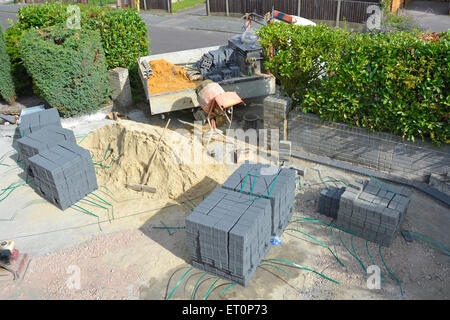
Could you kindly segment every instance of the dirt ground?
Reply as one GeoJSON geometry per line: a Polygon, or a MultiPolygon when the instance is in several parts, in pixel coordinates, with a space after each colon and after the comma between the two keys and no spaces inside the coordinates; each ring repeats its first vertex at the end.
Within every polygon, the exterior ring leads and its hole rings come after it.
{"type": "MultiPolygon", "coordinates": [[[[61,250],[55,250],[46,254],[33,256],[24,278],[16,282],[0,281],[0,299],[167,299],[246,299],[450,299],[450,279],[449,274],[450,258],[425,243],[418,241],[408,243],[399,235],[389,248],[382,247],[358,238],[334,229],[332,234],[330,228],[320,223],[302,221],[292,222],[287,228],[296,228],[314,237],[331,248],[344,265],[340,265],[328,249],[300,233],[288,230],[281,235],[282,244],[272,247],[266,259],[257,269],[247,287],[236,285],[229,287],[232,283],[191,267],[184,229],[173,229],[170,233],[166,230],[153,228],[160,226],[183,227],[185,218],[219,182],[216,178],[211,178],[206,175],[201,181],[192,185],[181,196],[156,199],[138,196],[130,198],[130,194],[116,188],[111,192],[103,192],[105,198],[114,205],[114,218],[108,211],[108,218],[98,222],[98,228],[109,231],[91,232],[83,243],[61,250]],[[380,289],[369,289],[367,283],[368,275],[361,265],[347,250],[355,251],[365,269],[372,263],[367,251],[381,271],[383,281],[380,289]],[[314,270],[337,282],[333,282],[315,273],[267,259],[275,259],[289,261],[314,270]],[[387,270],[386,265],[400,283],[402,288],[387,270]],[[347,248],[343,247],[340,236],[347,248]],[[184,274],[183,280],[175,287],[184,274]],[[385,265],[380,256],[380,249],[385,265]]],[[[341,186],[337,183],[322,183],[319,176],[329,176],[349,182],[356,178],[368,178],[293,158],[292,163],[307,169],[301,180],[301,190],[297,187],[294,216],[318,219],[329,224],[330,218],[317,214],[319,192],[325,184],[341,186]]],[[[413,189],[413,197],[403,228],[423,233],[447,246],[450,242],[450,211],[438,202],[413,189]]],[[[107,141],[102,142],[102,152],[94,150],[95,142],[86,140],[96,157],[101,157],[107,141]]],[[[73,233],[61,232],[54,236],[71,237],[73,233]]],[[[43,215],[42,211],[36,210],[35,214],[43,215]]],[[[147,153],[143,159],[148,159],[147,153]]]]}

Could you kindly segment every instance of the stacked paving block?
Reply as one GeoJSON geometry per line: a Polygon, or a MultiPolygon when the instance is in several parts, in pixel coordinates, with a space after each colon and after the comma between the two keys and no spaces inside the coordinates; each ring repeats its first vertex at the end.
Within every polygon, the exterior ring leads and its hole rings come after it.
{"type": "Polygon", "coordinates": [[[232,190],[257,197],[266,197],[270,199],[272,210],[272,236],[280,236],[293,214],[293,206],[295,197],[296,173],[294,169],[276,167],[263,164],[256,164],[244,163],[225,181],[222,187],[226,189],[232,190]]]}
{"type": "Polygon", "coordinates": [[[38,130],[34,130],[24,137],[17,140],[17,146],[20,157],[23,161],[26,167],[29,168],[28,159],[33,156],[41,152],[50,148],[59,143],[68,142],[76,144],[76,140],[74,135],[72,131],[61,127],[57,125],[53,124],[46,127],[44,127],[38,130]]]}
{"type": "Polygon", "coordinates": [[[345,188],[327,187],[320,192],[318,209],[319,213],[330,217],[336,219],[339,208],[339,205],[342,194],[345,192],[345,188]]]}
{"type": "Polygon", "coordinates": [[[56,109],[53,108],[23,115],[19,127],[22,137],[17,140],[17,149],[29,175],[33,176],[37,191],[43,197],[54,204],[63,211],[98,188],[93,163],[89,151],[77,145],[73,131],[62,128],[59,115],[56,109]]]}
{"type": "Polygon", "coordinates": [[[374,180],[367,181],[357,180],[348,186],[345,191],[341,196],[337,218],[337,225],[353,232],[358,236],[384,246],[390,246],[397,235],[404,220],[409,206],[411,195],[407,189],[386,184],[381,184],[374,180]]]}
{"type": "Polygon", "coordinates": [[[98,188],[93,163],[89,151],[75,144],[67,142],[55,146],[39,153],[29,159],[30,168],[33,173],[37,187],[37,191],[45,198],[63,210],[64,210],[98,188]]]}
{"type": "Polygon", "coordinates": [[[56,126],[61,127],[61,124],[59,114],[56,108],[49,108],[51,109],[46,109],[38,112],[34,112],[22,115],[21,114],[20,121],[20,133],[21,137],[28,136],[28,135],[48,126],[56,126]]]}
{"type": "Polygon", "coordinates": [[[187,217],[186,222],[187,239],[191,254],[193,266],[205,271],[216,274],[222,277],[241,284],[246,285],[256,269],[269,250],[271,230],[271,208],[269,200],[262,198],[255,200],[255,197],[221,188],[217,188],[187,217]]]}
{"type": "Polygon", "coordinates": [[[222,187],[214,190],[186,219],[186,227],[187,239],[193,266],[238,283],[245,286],[270,248],[270,240],[275,235],[280,235],[291,217],[295,191],[295,170],[273,167],[269,167],[259,164],[244,164],[229,177],[222,187]]]}

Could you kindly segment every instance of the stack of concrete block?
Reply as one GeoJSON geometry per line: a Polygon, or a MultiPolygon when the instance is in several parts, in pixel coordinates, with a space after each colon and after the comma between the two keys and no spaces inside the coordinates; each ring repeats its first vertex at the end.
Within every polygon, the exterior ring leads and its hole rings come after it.
{"type": "Polygon", "coordinates": [[[29,167],[28,159],[33,156],[37,154],[54,146],[59,143],[68,142],[76,144],[76,140],[74,135],[72,131],[61,127],[57,125],[53,124],[46,127],[44,127],[38,130],[33,130],[33,132],[17,140],[17,146],[20,157],[23,161],[26,167],[29,167]]]}
{"type": "Polygon", "coordinates": [[[292,169],[276,167],[263,164],[256,164],[244,163],[225,181],[222,187],[226,189],[232,190],[257,197],[265,197],[270,199],[272,208],[272,236],[280,236],[293,214],[293,207],[295,196],[296,176],[296,172],[292,169]]]}
{"type": "Polygon", "coordinates": [[[89,151],[80,147],[76,144],[65,142],[39,153],[29,159],[30,168],[35,178],[34,182],[37,186],[37,190],[44,198],[53,203],[61,209],[64,210],[98,188],[97,182],[92,160],[89,151]]]}
{"type": "Polygon", "coordinates": [[[20,119],[20,123],[19,132],[21,137],[28,136],[28,135],[48,126],[56,126],[61,127],[61,124],[59,114],[56,108],[51,108],[36,112],[21,115],[20,119]]]}
{"type": "Polygon", "coordinates": [[[330,217],[336,219],[339,208],[340,199],[345,190],[345,188],[328,187],[323,189],[320,193],[319,200],[319,208],[318,206],[319,213],[330,217]]]}
{"type": "Polygon", "coordinates": [[[386,184],[382,185],[373,180],[367,181],[358,180],[348,186],[341,197],[337,219],[337,225],[353,232],[358,236],[370,241],[372,241],[384,246],[390,246],[397,235],[404,220],[410,203],[411,194],[407,189],[386,184]]]}
{"type": "Polygon", "coordinates": [[[26,167],[27,173],[34,177],[37,191],[45,198],[61,209],[64,210],[83,198],[88,194],[98,188],[93,163],[89,151],[78,146],[73,131],[62,128],[59,115],[56,109],[53,108],[22,115],[19,129],[23,137],[17,140],[17,150],[26,167]]]}
{"type": "Polygon", "coordinates": [[[260,198],[222,188],[216,188],[186,219],[186,228],[188,244],[192,259],[193,266],[220,276],[241,284],[246,285],[256,269],[270,248],[271,228],[271,205],[268,199],[260,198]]]}
{"type": "Polygon", "coordinates": [[[271,238],[276,235],[280,236],[292,215],[295,190],[295,170],[269,166],[260,164],[243,164],[227,180],[222,187],[214,190],[186,219],[186,226],[187,238],[193,266],[243,285],[247,284],[259,264],[269,251],[271,238]]]}

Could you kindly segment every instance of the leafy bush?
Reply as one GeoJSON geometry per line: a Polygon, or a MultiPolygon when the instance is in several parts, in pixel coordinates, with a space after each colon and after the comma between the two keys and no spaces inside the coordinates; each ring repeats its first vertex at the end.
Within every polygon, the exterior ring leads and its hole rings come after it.
{"type": "Polygon", "coordinates": [[[12,75],[17,94],[25,94],[27,90],[31,88],[32,84],[32,80],[23,64],[20,54],[19,45],[20,40],[22,36],[25,32],[21,30],[15,26],[11,26],[5,31],[6,48],[10,59],[12,75]]]}
{"type": "Polygon", "coordinates": [[[269,57],[273,46],[273,58],[265,63],[266,67],[280,80],[283,90],[294,99],[296,106],[303,111],[317,114],[324,120],[343,122],[377,131],[391,132],[413,141],[415,137],[430,138],[435,144],[449,143],[450,127],[447,120],[450,116],[449,81],[449,49],[450,32],[441,33],[438,41],[423,40],[416,34],[404,32],[371,34],[365,33],[354,33],[327,27],[323,25],[302,27],[279,23],[266,26],[259,30],[260,41],[269,57]]]}
{"type": "Polygon", "coordinates": [[[109,84],[109,79],[99,33],[91,30],[73,30],[58,26],[41,29],[31,30],[22,37],[19,45],[25,66],[32,77],[41,95],[52,107],[56,107],[62,116],[67,117],[96,111],[98,107],[106,102],[110,93],[109,84]]]}
{"type": "Polygon", "coordinates": [[[11,68],[10,64],[9,57],[6,50],[5,39],[3,32],[2,26],[0,24],[0,96],[2,97],[10,104],[14,103],[15,97],[15,91],[13,81],[11,74],[11,68]]]}
{"type": "MultiPolygon", "coordinates": [[[[137,74],[137,58],[149,54],[149,43],[146,24],[139,14],[133,9],[121,9],[121,10],[105,7],[77,4],[80,8],[81,16],[81,25],[83,29],[96,30],[100,33],[108,68],[122,67],[130,69],[131,85],[135,87],[140,85],[137,74]]],[[[17,16],[18,18],[16,24],[8,29],[10,36],[8,43],[8,50],[17,52],[17,44],[24,32],[33,29],[37,29],[66,23],[67,19],[71,14],[67,13],[67,8],[70,3],[51,2],[37,5],[29,5],[20,8],[17,16]]],[[[20,67],[21,63],[20,56],[13,56],[12,63],[18,66],[18,71],[13,74],[20,79],[20,67]]]]}

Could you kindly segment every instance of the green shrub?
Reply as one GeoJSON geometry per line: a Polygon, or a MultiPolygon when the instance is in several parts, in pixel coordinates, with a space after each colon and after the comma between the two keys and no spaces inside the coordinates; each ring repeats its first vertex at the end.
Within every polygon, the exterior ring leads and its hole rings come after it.
{"type": "Polygon", "coordinates": [[[3,32],[2,26],[0,24],[0,96],[2,97],[10,104],[14,103],[15,99],[15,92],[14,85],[11,73],[11,69],[9,57],[6,50],[5,39],[3,32]]]}
{"type": "Polygon", "coordinates": [[[364,127],[370,130],[394,133],[413,141],[417,137],[431,139],[435,144],[449,143],[450,127],[447,120],[450,116],[449,81],[449,49],[450,32],[441,33],[439,41],[424,41],[416,34],[404,32],[371,34],[367,33],[354,33],[327,27],[323,25],[302,27],[279,23],[266,26],[260,29],[259,35],[266,54],[270,54],[270,46],[274,48],[273,59],[266,62],[266,67],[280,80],[283,90],[294,99],[297,108],[303,111],[317,114],[323,119],[364,127]]]}
{"type": "Polygon", "coordinates": [[[22,36],[25,32],[21,30],[15,26],[11,26],[6,30],[5,34],[6,46],[9,57],[10,58],[11,68],[14,84],[18,95],[25,94],[29,91],[32,85],[32,80],[23,64],[20,54],[19,45],[20,40],[22,36]]]}
{"type": "MultiPolygon", "coordinates": [[[[135,87],[140,85],[137,73],[137,57],[149,55],[149,43],[146,23],[135,9],[114,9],[107,7],[77,4],[80,8],[81,16],[81,26],[85,29],[96,30],[100,33],[107,63],[108,69],[112,69],[116,67],[124,67],[130,70],[131,85],[135,87]]],[[[18,20],[13,28],[17,29],[14,33],[24,32],[30,29],[42,28],[55,25],[66,22],[67,18],[71,15],[67,13],[68,3],[51,2],[37,5],[29,5],[20,8],[17,16],[18,20]]],[[[12,41],[10,45],[15,45],[12,41]]]]}
{"type": "Polygon", "coordinates": [[[24,35],[19,44],[21,55],[28,72],[32,76],[41,96],[53,107],[57,108],[61,115],[65,117],[94,112],[107,101],[110,93],[109,86],[109,79],[99,33],[91,30],[74,30],[68,29],[63,26],[56,26],[42,29],[31,30],[24,35]]]}

